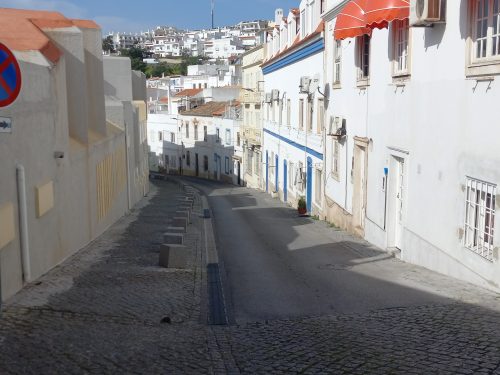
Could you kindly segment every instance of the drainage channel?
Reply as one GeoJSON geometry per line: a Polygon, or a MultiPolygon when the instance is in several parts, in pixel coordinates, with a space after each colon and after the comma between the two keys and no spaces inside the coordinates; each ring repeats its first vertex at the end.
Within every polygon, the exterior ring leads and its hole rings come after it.
{"type": "Polygon", "coordinates": [[[207,264],[208,297],[209,306],[208,317],[208,321],[209,325],[227,325],[228,321],[221,281],[219,265],[215,263],[207,264]]]}

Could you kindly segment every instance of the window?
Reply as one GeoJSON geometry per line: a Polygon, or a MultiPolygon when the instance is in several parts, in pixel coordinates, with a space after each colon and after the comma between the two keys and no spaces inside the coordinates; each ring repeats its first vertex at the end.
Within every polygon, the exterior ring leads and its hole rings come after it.
{"type": "Polygon", "coordinates": [[[277,103],[279,103],[278,107],[279,115],[278,114],[279,120],[279,126],[283,125],[282,124],[283,110],[283,102],[282,100],[277,103]]]}
{"type": "Polygon", "coordinates": [[[357,37],[358,71],[358,80],[366,80],[369,78],[370,68],[369,70],[370,47],[370,42],[371,38],[367,35],[362,35],[364,36],[357,37]]]}
{"type": "Polygon", "coordinates": [[[316,168],[315,173],[315,201],[318,206],[321,206],[322,194],[322,170],[316,168]]]}
{"type": "Polygon", "coordinates": [[[470,34],[471,38],[468,39],[469,54],[468,59],[469,65],[467,73],[470,75],[489,74],[500,74],[500,66],[494,64],[500,64],[500,0],[472,0],[470,10],[470,34]]]}
{"type": "Polygon", "coordinates": [[[274,152],[271,152],[271,154],[269,162],[269,179],[270,181],[274,181],[274,179],[275,165],[274,167],[275,159],[274,152]]]}
{"type": "Polygon", "coordinates": [[[254,158],[255,164],[254,171],[256,176],[259,176],[260,174],[260,169],[261,165],[260,163],[261,159],[261,155],[259,152],[255,152],[254,158]]]}
{"type": "Polygon", "coordinates": [[[342,42],[341,40],[337,40],[335,41],[334,62],[333,83],[335,85],[340,85],[341,79],[341,69],[342,47],[342,42]]]}
{"type": "Polygon", "coordinates": [[[220,131],[218,127],[216,130],[216,143],[219,143],[220,141],[220,131]]]}
{"type": "Polygon", "coordinates": [[[295,182],[295,173],[294,164],[293,162],[289,162],[289,166],[288,169],[289,171],[288,186],[290,190],[294,190],[293,189],[295,182]]]}
{"type": "Polygon", "coordinates": [[[186,131],[186,138],[189,138],[189,122],[186,122],[185,127],[186,125],[185,133],[186,131]]]}
{"type": "Polygon", "coordinates": [[[307,99],[307,130],[308,132],[312,132],[313,128],[313,99],[309,99],[308,101],[307,99]]]}
{"type": "Polygon", "coordinates": [[[161,141],[163,140],[163,134],[160,130],[160,132],[158,132],[158,140],[161,141]]]}
{"type": "Polygon", "coordinates": [[[186,154],[186,162],[187,166],[190,166],[190,151],[187,151],[186,154]]]}
{"type": "Polygon", "coordinates": [[[208,139],[207,126],[204,126],[204,140],[206,143],[208,139]]]}
{"type": "Polygon", "coordinates": [[[240,146],[241,142],[240,132],[237,132],[237,146],[240,146]]]}
{"type": "Polygon", "coordinates": [[[289,99],[287,99],[287,126],[290,127],[291,123],[291,100],[289,99]]]}
{"type": "Polygon", "coordinates": [[[227,174],[227,176],[230,172],[229,157],[225,157],[225,174],[227,174]]]}
{"type": "Polygon", "coordinates": [[[204,156],[204,171],[208,171],[209,169],[209,165],[208,156],[204,156]]]}
{"type": "Polygon", "coordinates": [[[317,133],[320,134],[321,134],[324,128],[324,121],[325,115],[324,100],[322,99],[318,99],[318,103],[317,120],[317,133]]]}
{"type": "Polygon", "coordinates": [[[302,10],[300,16],[300,24],[301,34],[301,38],[304,38],[306,34],[307,25],[306,21],[306,17],[305,10],[302,10]]]}
{"type": "Polygon", "coordinates": [[[172,132],[170,133],[171,143],[175,143],[175,134],[176,133],[172,132]]]}
{"type": "Polygon", "coordinates": [[[393,50],[393,75],[405,75],[409,74],[409,24],[408,19],[404,20],[397,20],[393,21],[392,26],[393,37],[394,41],[393,50]]]}
{"type": "Polygon", "coordinates": [[[496,192],[496,185],[471,178],[467,178],[466,193],[465,233],[464,242],[465,247],[473,251],[488,260],[493,261],[494,222],[495,218],[496,192]]]}
{"type": "Polygon", "coordinates": [[[226,145],[230,145],[231,143],[231,131],[230,129],[226,129],[225,137],[225,141],[226,145]]]}
{"type": "Polygon", "coordinates": [[[301,162],[299,162],[298,174],[296,177],[297,182],[299,191],[302,192],[305,190],[306,184],[306,176],[303,163],[301,162]]]}
{"type": "Polygon", "coordinates": [[[275,122],[275,114],[274,101],[271,101],[270,107],[271,113],[272,119],[271,117],[272,122],[275,122]]]}
{"type": "MultiPolygon", "coordinates": [[[[340,145],[337,137],[331,137],[331,151],[330,149],[331,157],[331,174],[334,179],[339,180],[339,167],[340,159],[339,161],[340,155],[340,145]]],[[[332,130],[334,133],[343,125],[336,122],[334,122],[332,128],[332,130]]],[[[336,121],[333,118],[332,121],[336,121]]]]}
{"type": "Polygon", "coordinates": [[[250,175],[252,175],[253,163],[253,152],[251,149],[247,149],[247,170],[246,172],[250,175]]]}
{"type": "Polygon", "coordinates": [[[194,140],[198,140],[198,126],[196,123],[194,126],[194,140]]]}
{"type": "Polygon", "coordinates": [[[299,102],[299,129],[302,130],[303,130],[303,126],[304,116],[303,112],[304,106],[304,99],[300,99],[299,102]]]}

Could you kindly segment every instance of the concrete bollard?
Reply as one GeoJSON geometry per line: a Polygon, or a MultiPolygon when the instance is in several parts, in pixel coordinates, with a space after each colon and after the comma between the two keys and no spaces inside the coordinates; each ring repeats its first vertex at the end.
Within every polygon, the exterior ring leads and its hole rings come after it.
{"type": "Polygon", "coordinates": [[[188,225],[188,219],[185,217],[173,217],[171,221],[171,226],[176,227],[181,227],[187,229],[188,225]]]}
{"type": "Polygon", "coordinates": [[[162,244],[160,250],[159,261],[159,265],[166,268],[185,269],[187,265],[187,254],[186,247],[182,245],[170,244],[162,244]]]}
{"type": "MultiPolygon", "coordinates": [[[[163,242],[168,244],[172,244],[181,245],[183,244],[184,235],[182,234],[177,233],[173,233],[167,232],[169,233],[164,233],[163,238],[163,242]]],[[[172,225],[176,227],[178,226],[172,225]]]]}
{"type": "Polygon", "coordinates": [[[187,218],[188,223],[191,223],[191,214],[190,210],[179,210],[175,212],[177,218],[178,217],[183,217],[187,218]]]}
{"type": "Polygon", "coordinates": [[[173,233],[178,234],[182,234],[186,233],[186,228],[180,227],[171,226],[167,227],[167,233],[171,234],[173,233]]]}

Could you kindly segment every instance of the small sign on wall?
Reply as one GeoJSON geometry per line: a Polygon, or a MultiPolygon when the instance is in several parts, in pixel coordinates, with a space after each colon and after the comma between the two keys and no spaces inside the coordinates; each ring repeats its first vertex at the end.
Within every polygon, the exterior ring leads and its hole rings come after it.
{"type": "Polygon", "coordinates": [[[11,133],[12,131],[12,119],[10,118],[4,117],[0,117],[0,133],[11,133]]]}

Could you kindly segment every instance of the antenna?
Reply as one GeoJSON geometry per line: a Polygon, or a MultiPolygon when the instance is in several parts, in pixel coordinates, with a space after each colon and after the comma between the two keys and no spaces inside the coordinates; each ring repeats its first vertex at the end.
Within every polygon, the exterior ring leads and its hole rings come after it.
{"type": "Polygon", "coordinates": [[[211,28],[214,29],[214,6],[215,8],[214,0],[211,0],[211,28]]]}

